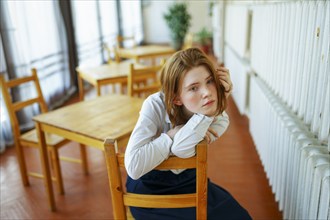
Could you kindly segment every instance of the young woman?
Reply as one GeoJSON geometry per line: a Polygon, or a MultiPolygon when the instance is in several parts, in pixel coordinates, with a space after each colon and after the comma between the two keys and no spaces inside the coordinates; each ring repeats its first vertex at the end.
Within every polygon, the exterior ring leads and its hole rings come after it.
{"type": "MultiPolygon", "coordinates": [[[[164,194],[191,193],[195,192],[195,169],[158,171],[153,169],[172,154],[182,158],[187,158],[195,155],[195,146],[205,137],[209,144],[222,135],[228,127],[229,121],[228,116],[224,111],[226,107],[226,98],[231,90],[231,83],[228,70],[224,68],[215,70],[212,63],[202,51],[195,47],[175,53],[166,63],[161,72],[161,79],[162,87],[161,91],[150,96],[144,102],[140,112],[140,116],[130,138],[125,154],[125,164],[128,175],[126,186],[128,192],[147,194],[164,194]]],[[[208,181],[208,219],[235,219],[240,220],[251,219],[249,215],[226,190],[208,181]]],[[[173,219],[185,219],[189,220],[197,218],[195,208],[165,209],[137,208],[130,207],[132,215],[136,220],[143,219],[162,219],[166,220],[173,219]]]]}

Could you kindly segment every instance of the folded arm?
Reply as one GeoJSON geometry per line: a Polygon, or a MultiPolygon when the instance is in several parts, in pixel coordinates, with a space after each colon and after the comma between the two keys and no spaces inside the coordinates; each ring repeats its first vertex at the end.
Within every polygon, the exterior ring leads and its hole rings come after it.
{"type": "Polygon", "coordinates": [[[194,114],[186,124],[178,131],[174,137],[173,142],[171,149],[171,152],[175,155],[182,158],[187,158],[191,157],[195,155],[195,146],[203,139],[210,128],[216,133],[216,135],[210,134],[210,142],[212,142],[223,134],[227,128],[229,124],[229,120],[228,116],[224,111],[223,115],[218,116],[214,118],[199,114],[194,114]]]}

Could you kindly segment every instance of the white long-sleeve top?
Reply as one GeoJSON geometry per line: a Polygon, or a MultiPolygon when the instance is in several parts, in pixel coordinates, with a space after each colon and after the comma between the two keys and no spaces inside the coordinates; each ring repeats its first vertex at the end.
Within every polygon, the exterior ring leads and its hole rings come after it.
{"type": "MultiPolygon", "coordinates": [[[[195,147],[204,137],[209,127],[213,128],[217,133],[219,137],[225,132],[229,124],[229,119],[227,114],[224,111],[223,114],[216,117],[210,117],[200,114],[194,114],[184,126],[177,132],[172,140],[166,133],[172,128],[170,120],[165,108],[164,95],[161,91],[148,97],[144,102],[141,109],[139,118],[129,140],[125,154],[125,167],[129,176],[133,179],[137,179],[139,178],[153,169],[165,160],[172,154],[182,158],[188,158],[195,155],[195,147]]],[[[178,174],[184,170],[172,170],[172,172],[178,174]]],[[[216,137],[211,137],[211,141],[215,141],[216,137]]]]}

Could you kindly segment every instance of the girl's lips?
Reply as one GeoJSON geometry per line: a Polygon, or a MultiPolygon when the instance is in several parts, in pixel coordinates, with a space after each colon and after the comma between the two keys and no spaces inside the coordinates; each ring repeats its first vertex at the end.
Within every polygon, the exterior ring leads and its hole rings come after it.
{"type": "Polygon", "coordinates": [[[209,101],[203,105],[203,107],[206,106],[210,105],[214,103],[214,100],[210,100],[212,101],[209,101]]]}

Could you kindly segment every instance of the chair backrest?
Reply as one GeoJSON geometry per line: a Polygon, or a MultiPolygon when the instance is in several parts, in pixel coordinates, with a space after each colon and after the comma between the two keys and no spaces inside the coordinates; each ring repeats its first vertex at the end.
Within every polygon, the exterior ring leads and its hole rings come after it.
{"type": "Polygon", "coordinates": [[[160,170],[165,169],[185,169],[196,168],[196,193],[188,194],[162,195],[151,195],[127,193],[123,184],[122,170],[125,170],[124,163],[124,153],[119,153],[116,149],[115,141],[111,139],[106,139],[104,145],[110,189],[112,200],[114,219],[127,219],[127,206],[150,208],[179,208],[196,207],[196,219],[207,219],[207,142],[204,140],[196,146],[196,155],[193,157],[184,159],[175,156],[171,156],[154,169],[160,170]]]}
{"type": "Polygon", "coordinates": [[[36,104],[38,104],[42,113],[48,112],[48,109],[46,103],[43,96],[39,81],[37,74],[37,70],[33,68],[31,71],[33,75],[14,79],[7,81],[4,79],[4,75],[0,75],[0,79],[2,91],[3,96],[5,104],[7,108],[15,138],[18,138],[21,134],[19,126],[18,118],[16,113],[26,107],[36,104]],[[36,92],[36,96],[32,98],[29,98],[23,101],[14,101],[12,100],[10,91],[15,88],[17,88],[23,84],[27,83],[31,83],[32,82],[35,88],[36,92]]]}
{"type": "Polygon", "coordinates": [[[183,50],[193,47],[193,37],[194,37],[193,33],[190,32],[186,34],[184,40],[183,46],[182,48],[183,50]]]}
{"type": "Polygon", "coordinates": [[[103,47],[106,51],[108,56],[108,60],[107,63],[110,64],[114,62],[115,61],[117,63],[121,62],[121,59],[119,55],[116,47],[115,46],[111,48],[107,45],[109,44],[104,43],[103,46],[103,47]],[[114,61],[112,58],[114,55],[114,61]]]}
{"type": "Polygon", "coordinates": [[[120,48],[127,47],[131,48],[136,46],[137,44],[135,40],[135,37],[133,36],[124,36],[118,35],[117,38],[117,46],[120,48]]]}
{"type": "Polygon", "coordinates": [[[160,90],[161,85],[160,84],[159,76],[158,72],[159,72],[164,62],[163,60],[162,60],[160,65],[154,66],[150,66],[142,68],[135,68],[134,63],[130,64],[130,70],[128,76],[127,85],[128,91],[128,95],[133,96],[144,97],[160,90]]]}

